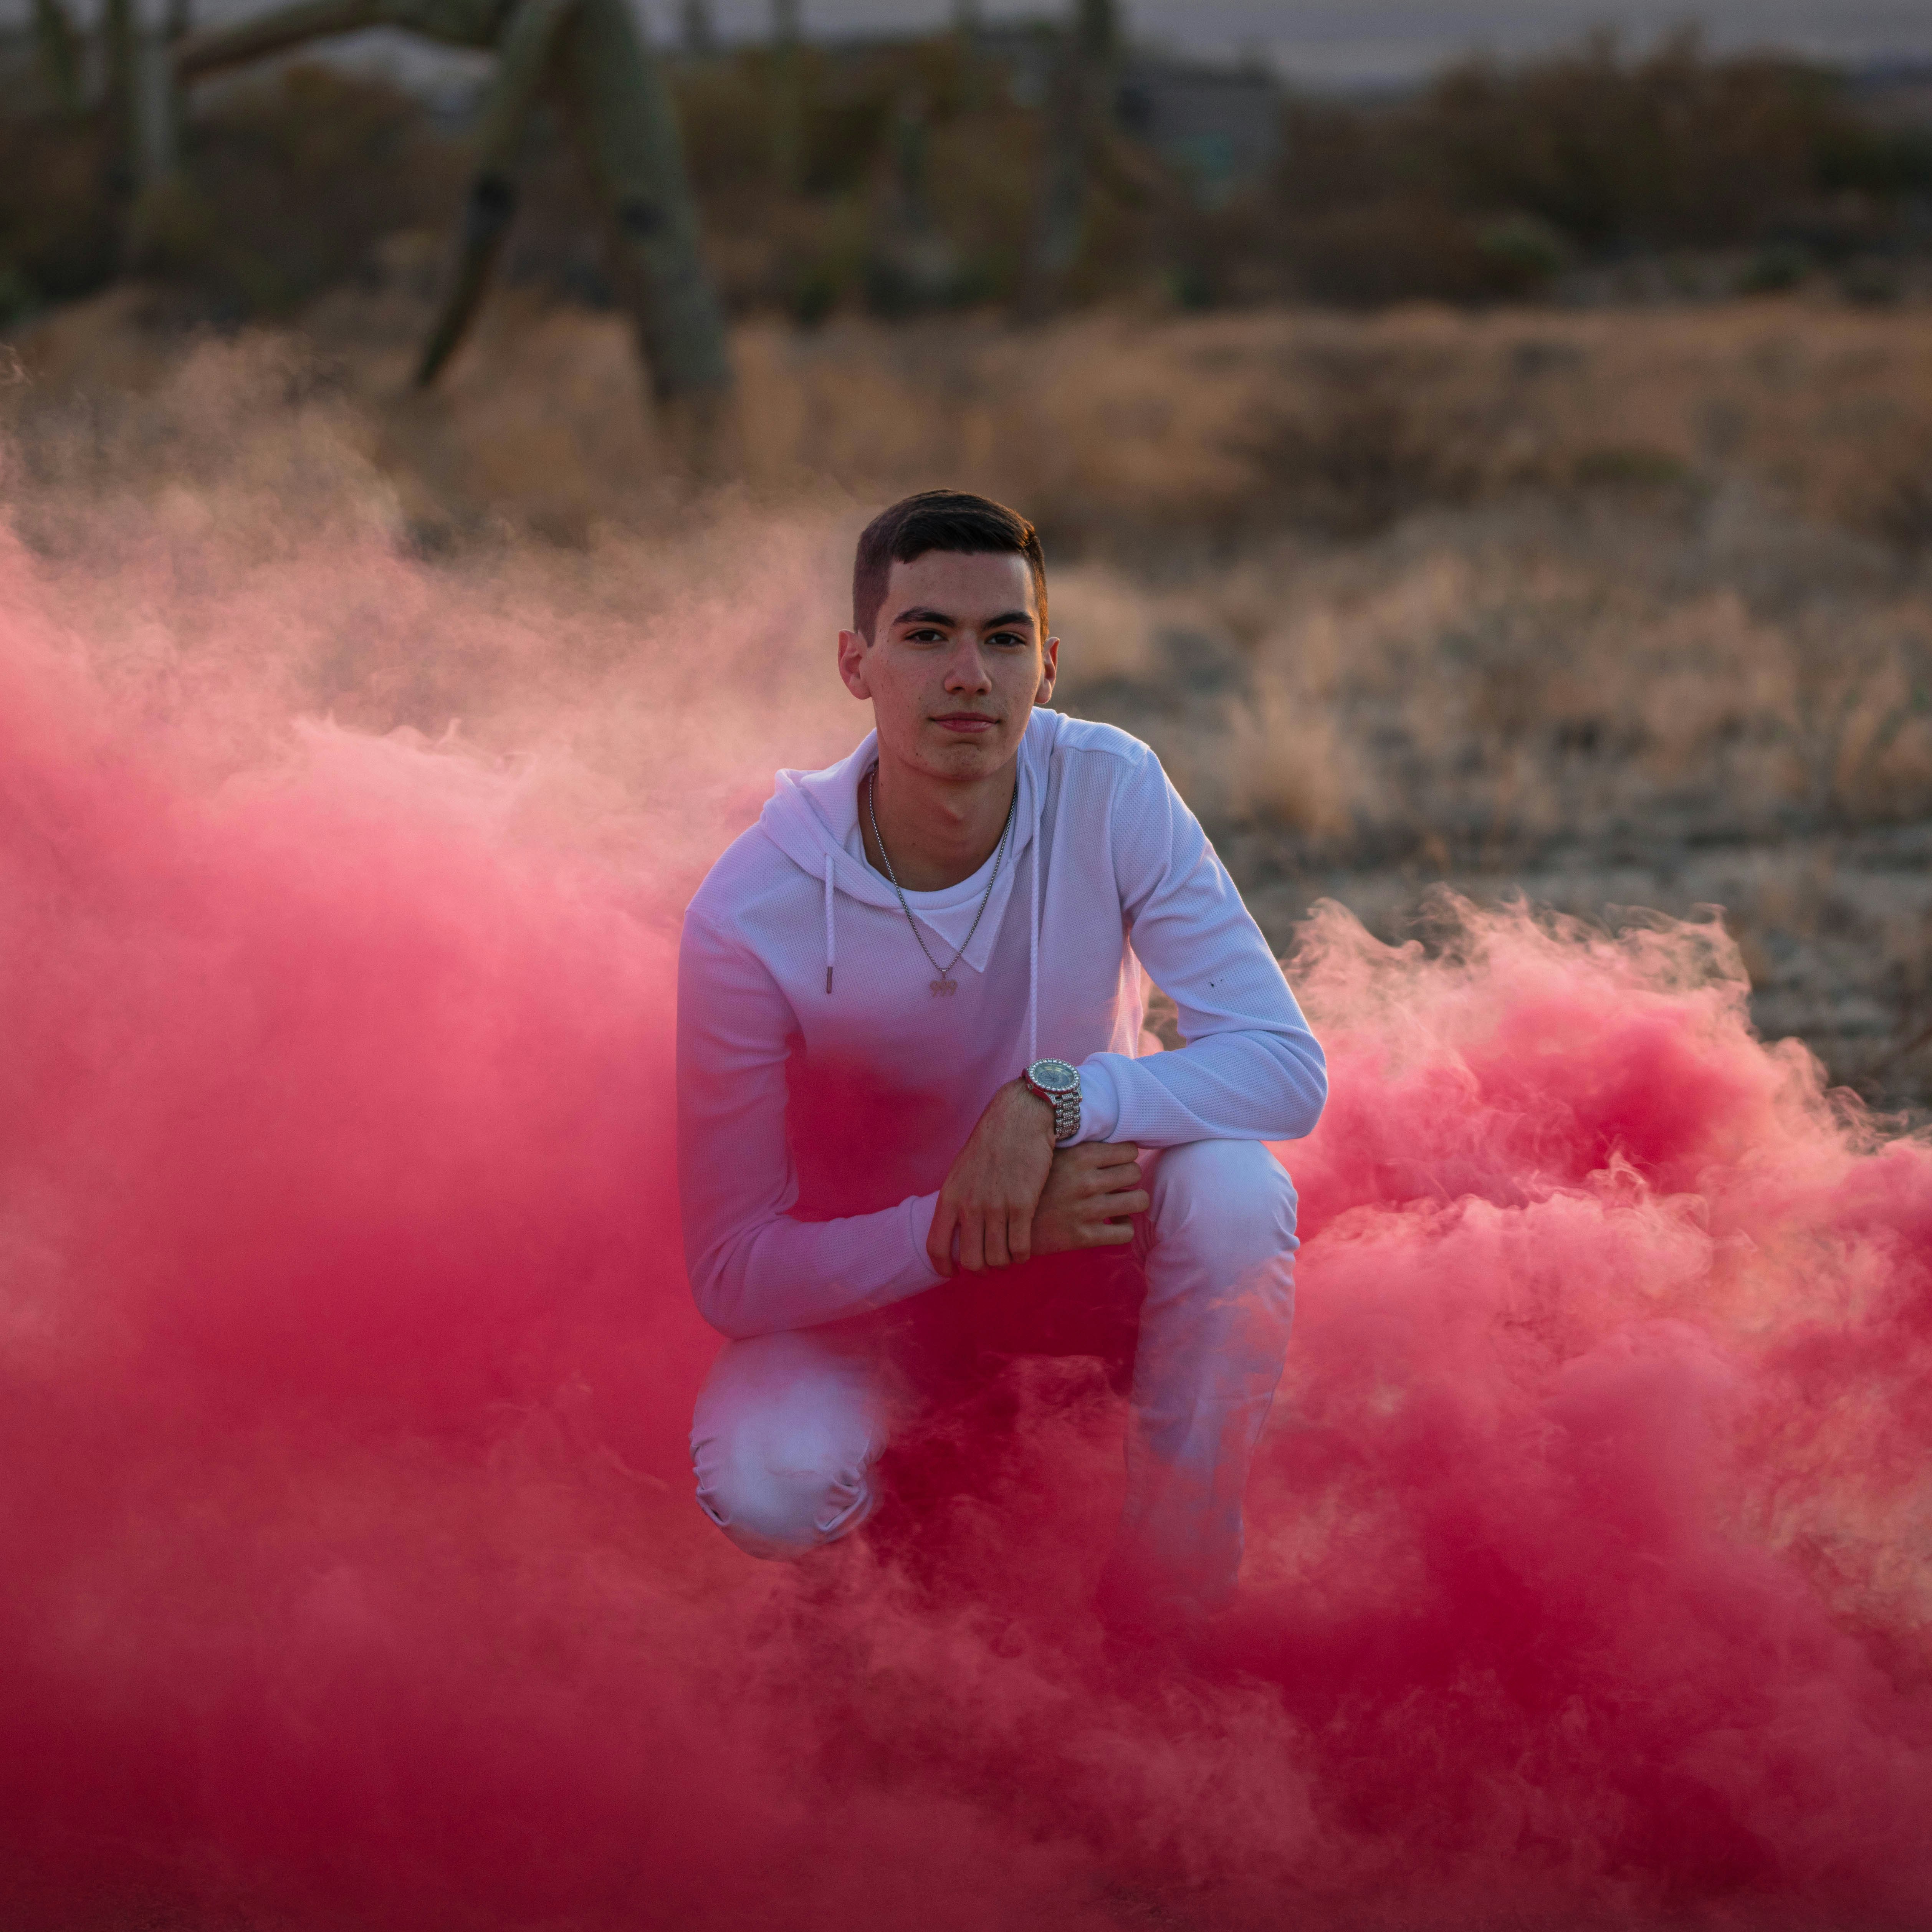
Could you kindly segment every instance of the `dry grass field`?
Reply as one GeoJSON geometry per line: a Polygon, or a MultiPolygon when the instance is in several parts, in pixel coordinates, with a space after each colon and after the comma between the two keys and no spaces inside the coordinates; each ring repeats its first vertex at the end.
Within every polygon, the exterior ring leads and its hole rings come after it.
{"type": "MultiPolygon", "coordinates": [[[[1046,532],[1070,709],[1115,719],[1152,740],[1209,825],[1279,947],[1316,898],[1338,897],[1384,935],[1411,929],[1435,883],[1603,919],[1722,905],[1768,1034],[1802,1034],[1841,1080],[1886,1108],[1932,1102],[1932,311],[1859,309],[1816,296],[1626,311],[1394,310],[1372,318],[1270,310],[1191,316],[1117,308],[1024,331],[988,318],[741,329],[744,481],[695,504],[663,481],[621,325],[610,316],[505,296],[436,396],[408,394],[404,378],[435,279],[434,244],[389,244],[380,284],[325,297],[291,332],[200,339],[151,326],[142,291],[124,287],[18,332],[16,376],[0,392],[10,515],[28,546],[52,559],[118,530],[131,547],[208,535],[268,554],[290,529],[375,530],[430,585],[466,574],[543,585],[560,611],[669,607],[695,575],[724,590],[751,549],[797,558],[797,593],[754,658],[693,649],[706,676],[763,680],[764,700],[799,706],[801,763],[852,725],[808,696],[852,530],[868,507],[904,489],[950,480],[1015,501],[1046,532]]],[[[348,635],[289,695],[384,729],[513,715],[525,647],[499,640],[461,668],[410,664],[405,642],[348,635]]],[[[602,676],[612,646],[603,630],[582,663],[551,653],[544,676],[602,676]]]]}

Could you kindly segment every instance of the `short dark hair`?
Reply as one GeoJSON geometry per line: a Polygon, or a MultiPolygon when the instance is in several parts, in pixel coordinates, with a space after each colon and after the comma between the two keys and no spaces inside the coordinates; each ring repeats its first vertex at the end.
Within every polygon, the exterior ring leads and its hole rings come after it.
{"type": "Polygon", "coordinates": [[[872,641],[893,562],[909,562],[934,550],[967,554],[1011,554],[1024,556],[1030,566],[1042,637],[1046,623],[1047,595],[1042,550],[1035,526],[1016,511],[992,500],[969,492],[939,488],[917,493],[893,504],[869,523],[859,538],[855,558],[853,590],[854,628],[872,641]]]}

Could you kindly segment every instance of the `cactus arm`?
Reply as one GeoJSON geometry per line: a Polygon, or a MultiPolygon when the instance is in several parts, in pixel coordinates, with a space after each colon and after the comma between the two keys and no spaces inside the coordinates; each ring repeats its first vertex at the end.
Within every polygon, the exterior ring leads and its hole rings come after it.
{"type": "Polygon", "coordinates": [[[611,218],[615,281],[632,314],[656,395],[661,404],[697,399],[701,413],[727,393],[732,384],[723,310],[701,254],[697,206],[688,181],[675,108],[659,64],[640,34],[626,0],[580,0],[558,53],[562,80],[572,97],[572,121],[601,200],[611,218]]]}
{"type": "Polygon", "coordinates": [[[377,23],[377,0],[297,0],[297,3],[248,20],[188,34],[176,46],[175,60],[177,74],[184,83],[219,70],[280,52],[314,38],[350,32],[377,23]]]}
{"type": "Polygon", "coordinates": [[[464,214],[457,270],[416,374],[418,386],[430,385],[461,341],[480,304],[514,212],[517,195],[513,169],[535,100],[548,74],[560,31],[576,0],[520,0],[507,26],[496,70],[484,102],[479,130],[478,158],[464,214]]]}
{"type": "Polygon", "coordinates": [[[448,44],[484,48],[496,44],[506,11],[500,0],[294,0],[294,3],[247,20],[191,34],[178,43],[175,56],[177,74],[184,82],[286,50],[312,40],[382,26],[398,27],[448,44]]]}

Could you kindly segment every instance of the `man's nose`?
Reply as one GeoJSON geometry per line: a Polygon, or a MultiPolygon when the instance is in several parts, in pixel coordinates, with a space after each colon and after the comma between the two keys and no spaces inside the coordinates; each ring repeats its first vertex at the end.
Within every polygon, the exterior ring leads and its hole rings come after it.
{"type": "Polygon", "coordinates": [[[944,687],[950,692],[989,692],[993,683],[976,638],[963,638],[956,644],[948,665],[944,687]]]}

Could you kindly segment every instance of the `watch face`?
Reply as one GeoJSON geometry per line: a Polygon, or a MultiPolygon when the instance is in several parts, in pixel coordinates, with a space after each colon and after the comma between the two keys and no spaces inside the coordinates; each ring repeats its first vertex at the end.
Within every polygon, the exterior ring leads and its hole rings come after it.
{"type": "Polygon", "coordinates": [[[1078,1088],[1078,1076],[1075,1069],[1066,1062],[1053,1060],[1043,1060],[1035,1063],[1028,1071],[1035,1084],[1051,1093],[1070,1093],[1078,1088]]]}

